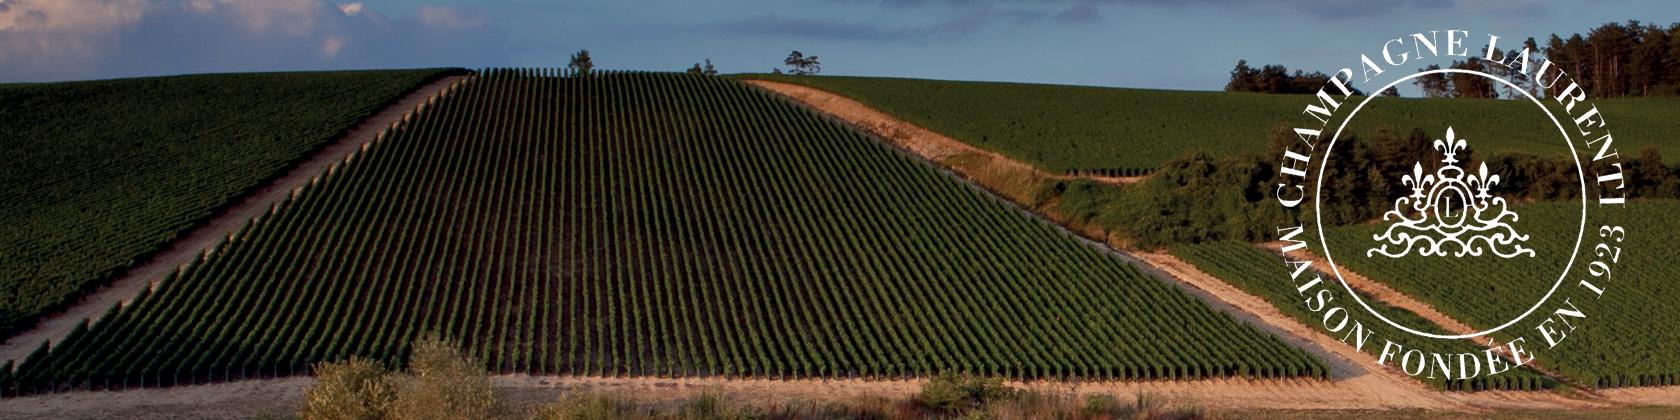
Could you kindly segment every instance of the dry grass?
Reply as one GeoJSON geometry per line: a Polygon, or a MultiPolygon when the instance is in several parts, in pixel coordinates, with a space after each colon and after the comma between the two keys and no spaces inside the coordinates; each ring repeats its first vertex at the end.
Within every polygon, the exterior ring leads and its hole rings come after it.
{"type": "Polygon", "coordinates": [[[785,419],[915,419],[938,418],[1013,419],[1197,419],[1210,417],[1208,411],[1199,406],[1178,404],[1153,394],[1145,393],[1126,398],[1103,394],[1081,394],[1020,389],[1009,386],[999,379],[960,375],[940,375],[924,384],[920,393],[910,398],[867,397],[849,401],[819,403],[811,402],[768,402],[752,405],[724,394],[708,392],[675,403],[646,401],[627,395],[578,391],[567,393],[560,401],[537,408],[532,414],[532,418],[550,420],[595,419],[680,419],[684,420],[785,419]]]}
{"type": "Polygon", "coordinates": [[[355,358],[339,362],[317,364],[315,368],[316,382],[306,391],[300,417],[307,419],[375,419],[384,417],[395,397],[395,391],[385,367],[378,362],[355,358]]]}
{"type": "Polygon", "coordinates": [[[356,358],[343,361],[318,364],[315,369],[316,383],[306,391],[300,418],[312,419],[486,419],[506,416],[487,373],[479,362],[457,350],[453,343],[433,335],[427,335],[414,343],[408,371],[392,372],[380,363],[356,358]]]}
{"type": "Polygon", "coordinates": [[[496,417],[503,414],[499,408],[498,398],[481,363],[457,351],[453,344],[432,336],[426,336],[416,343],[411,357],[409,371],[396,377],[396,398],[390,412],[394,419],[422,419],[431,418],[448,419],[459,418],[482,419],[496,417]]]}

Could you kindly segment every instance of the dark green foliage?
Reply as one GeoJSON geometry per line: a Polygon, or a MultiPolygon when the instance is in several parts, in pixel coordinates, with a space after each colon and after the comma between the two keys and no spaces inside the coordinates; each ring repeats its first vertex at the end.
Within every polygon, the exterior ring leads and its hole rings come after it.
{"type": "Polygon", "coordinates": [[[237,239],[45,361],[25,364],[47,370],[34,385],[136,386],[304,372],[313,363],[357,356],[397,364],[406,356],[404,345],[423,330],[457,338],[493,371],[583,375],[745,376],[766,378],[909,377],[952,371],[1020,378],[1098,378],[1131,379],[1318,375],[1323,366],[1305,353],[1216,311],[1109,254],[889,146],[731,79],[675,74],[596,72],[579,77],[538,70],[492,70],[450,94],[264,219],[238,233],[237,239]]]}
{"type": "MultiPolygon", "coordinates": [[[[1542,49],[1546,57],[1568,72],[1589,92],[1600,97],[1667,95],[1680,95],[1680,22],[1663,27],[1631,20],[1625,23],[1609,22],[1587,32],[1585,36],[1578,33],[1566,37],[1553,34],[1542,49]]],[[[1563,85],[1552,89],[1563,89],[1563,85]]]]}
{"type": "MultiPolygon", "coordinates": [[[[1119,233],[1141,248],[1224,240],[1262,242],[1276,239],[1276,228],[1296,225],[1312,214],[1282,207],[1276,197],[1276,186],[1282,181],[1275,159],[1255,154],[1219,157],[1201,151],[1166,162],[1150,179],[1124,187],[1083,180],[1051,182],[1040,195],[1057,198],[1057,211],[1074,222],[1101,227],[1119,233]]],[[[1419,129],[1402,138],[1385,130],[1366,138],[1349,138],[1331,150],[1318,208],[1327,227],[1360,224],[1379,219],[1392,205],[1392,199],[1411,193],[1393,174],[1410,173],[1414,164],[1431,173],[1442,164],[1427,135],[1419,129]]],[[[1495,193],[1514,202],[1575,200],[1580,198],[1580,178],[1573,162],[1563,157],[1540,157],[1523,153],[1494,153],[1486,162],[1502,179],[1495,193]]],[[[1623,191],[1601,190],[1604,195],[1667,199],[1680,197],[1680,177],[1661,163],[1664,159],[1655,148],[1644,148],[1637,159],[1622,163],[1628,182],[1623,191]]],[[[1472,169],[1481,163],[1475,151],[1466,148],[1457,155],[1472,169]]],[[[1294,135],[1281,128],[1271,137],[1274,148],[1294,135]]],[[[1613,173],[1608,168],[1601,168],[1594,173],[1613,173]]],[[[1266,156],[1282,156],[1281,149],[1266,156]]],[[[1313,207],[1310,201],[1301,208],[1313,207]]]]}
{"type": "MultiPolygon", "coordinates": [[[[1340,94],[1336,88],[1327,85],[1332,77],[1322,72],[1305,73],[1301,69],[1291,73],[1283,65],[1265,65],[1257,69],[1249,66],[1246,60],[1239,60],[1224,88],[1225,92],[1244,92],[1282,94],[1315,94],[1323,89],[1334,94],[1340,94]]],[[[1350,91],[1363,97],[1364,93],[1350,87],[1350,91]]]]}
{"type": "Polygon", "coordinates": [[[207,75],[60,83],[0,85],[0,150],[5,150],[5,165],[0,170],[0,273],[0,337],[7,337],[32,324],[38,315],[59,308],[131,266],[232,201],[409,90],[444,72],[440,70],[317,72],[207,75]]]}
{"type": "Polygon", "coordinates": [[[692,67],[687,70],[687,74],[711,76],[716,76],[718,72],[709,58],[704,60],[704,67],[699,63],[695,63],[692,67]]]}
{"type": "Polygon", "coordinates": [[[569,61],[567,68],[572,71],[582,74],[587,74],[593,70],[594,66],[590,52],[586,49],[577,52],[572,55],[569,61]]]}
{"type": "Polygon", "coordinates": [[[819,57],[815,55],[806,56],[801,51],[794,50],[784,59],[784,63],[789,67],[788,74],[803,76],[804,75],[814,75],[821,72],[819,57]]]}
{"type": "Polygon", "coordinates": [[[1061,195],[1060,210],[1070,218],[1118,231],[1141,247],[1149,248],[1174,244],[1226,239],[1254,240],[1270,234],[1275,227],[1289,224],[1297,216],[1278,205],[1272,197],[1273,180],[1276,175],[1275,167],[1257,158],[1240,156],[1217,158],[1205,153],[1194,153],[1185,157],[1168,162],[1150,178],[1138,184],[1121,187],[1087,181],[1069,181],[1061,195]]]}
{"type": "Polygon", "coordinates": [[[916,401],[923,407],[936,412],[956,414],[978,409],[991,402],[1005,400],[1013,397],[1017,391],[1003,384],[1002,378],[994,377],[985,377],[947,372],[935,376],[923,385],[916,401]]]}

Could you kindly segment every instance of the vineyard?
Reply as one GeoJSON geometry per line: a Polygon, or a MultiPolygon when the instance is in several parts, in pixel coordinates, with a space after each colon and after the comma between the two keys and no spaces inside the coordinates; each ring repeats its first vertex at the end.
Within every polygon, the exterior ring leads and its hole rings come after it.
{"type": "Polygon", "coordinates": [[[0,337],[9,337],[32,324],[37,317],[62,307],[143,259],[238,197],[403,94],[446,72],[442,70],[384,71],[206,75],[63,83],[0,85],[0,148],[6,151],[6,162],[0,174],[0,278],[0,337]]]}
{"type": "Polygon", "coordinates": [[[431,330],[458,339],[495,371],[577,375],[721,376],[767,378],[917,376],[952,370],[1023,378],[1179,379],[1236,376],[1324,376],[1326,369],[1309,355],[1209,307],[1108,253],[893,148],[731,79],[695,75],[593,72],[588,77],[522,69],[489,70],[461,84],[188,267],[149,292],[1,373],[9,394],[68,388],[124,388],[306,373],[311,362],[359,356],[394,362],[406,357],[406,343],[431,330]]]}
{"type": "MultiPolygon", "coordinates": [[[[1264,153],[1270,128],[1318,123],[1301,112],[1314,97],[1302,95],[1178,91],[990,82],[972,82],[869,77],[755,75],[741,77],[801,84],[843,95],[923,127],[985,149],[992,150],[1054,173],[1132,176],[1147,173],[1164,162],[1198,150],[1219,154],[1264,153]]],[[[1376,102],[1388,110],[1361,116],[1355,134],[1365,135],[1381,129],[1404,133],[1414,127],[1431,127],[1442,121],[1453,121],[1461,132],[1500,133],[1476,137],[1476,151],[1564,152],[1555,132],[1510,129],[1538,117],[1529,101],[1428,99],[1408,99],[1376,102]]],[[[1680,130],[1680,120],[1672,118],[1672,110],[1680,106],[1680,98],[1633,98],[1595,101],[1605,114],[1615,117],[1618,146],[1628,153],[1655,144],[1670,164],[1680,163],[1680,143],[1663,140],[1680,130]]]]}
{"type": "MultiPolygon", "coordinates": [[[[1282,263],[1282,258],[1245,243],[1233,241],[1224,241],[1175,247],[1171,250],[1172,254],[1194,265],[1199,269],[1247,292],[1266,300],[1284,314],[1322,333],[1331,334],[1323,329],[1323,320],[1320,315],[1307,311],[1303,298],[1288,279],[1287,267],[1282,263]]],[[[1445,389],[1462,390],[1511,389],[1533,390],[1555,387],[1555,382],[1525,367],[1511,370],[1494,377],[1485,376],[1464,380],[1418,378],[1445,389]]],[[[1485,348],[1471,341],[1412,340],[1405,344],[1430,353],[1452,354],[1480,352],[1485,348]]],[[[1402,325],[1417,326],[1430,323],[1422,317],[1405,310],[1388,306],[1362,295],[1374,308],[1402,325]]],[[[1380,331],[1379,335],[1405,334],[1358,308],[1349,308],[1350,320],[1380,331]]],[[[1381,351],[1380,343],[1372,343],[1363,348],[1365,352],[1376,355],[1381,351]]],[[[1339,301],[1350,302],[1346,297],[1338,297],[1339,301]]]]}
{"type": "MultiPolygon", "coordinates": [[[[1680,314],[1668,309],[1680,295],[1680,287],[1672,280],[1680,277],[1680,270],[1671,262],[1680,260],[1680,245],[1673,240],[1674,226],[1680,226],[1680,202],[1668,200],[1632,201],[1625,209],[1605,207],[1591,210],[1608,214],[1601,219],[1621,224],[1628,233],[1621,262],[1616,265],[1602,298],[1571,300],[1589,316],[1587,324],[1575,332],[1555,351],[1541,352],[1539,360],[1590,386],[1605,387],[1669,385],[1680,384],[1680,359],[1673,357],[1673,344],[1680,342],[1680,314]]],[[[1556,278],[1577,233],[1580,203],[1539,203],[1514,208],[1522,218],[1513,224],[1531,237],[1528,244],[1546,257],[1529,259],[1478,258],[1465,261],[1443,261],[1423,266],[1385,258],[1363,258],[1362,252],[1341,251],[1369,248],[1372,235],[1383,226],[1363,225],[1331,229],[1329,237],[1338,264],[1397,289],[1471,325],[1484,327],[1502,324],[1537,301],[1556,278]]],[[[1591,258],[1595,226],[1589,225],[1581,258],[1591,258]]],[[[1584,262],[1577,262],[1570,279],[1585,278],[1584,262]]],[[[1575,283],[1566,279],[1563,288],[1575,283]]]]}

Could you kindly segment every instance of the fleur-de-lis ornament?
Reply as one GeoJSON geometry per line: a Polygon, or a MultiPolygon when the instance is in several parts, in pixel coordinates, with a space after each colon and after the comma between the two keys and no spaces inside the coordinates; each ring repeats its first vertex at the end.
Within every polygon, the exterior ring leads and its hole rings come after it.
{"type": "Polygon", "coordinates": [[[1433,140],[1434,148],[1441,152],[1443,165],[1431,174],[1426,174],[1420,162],[1415,163],[1411,173],[1402,176],[1401,183],[1411,188],[1411,194],[1396,199],[1392,210],[1384,214],[1383,220],[1396,222],[1383,232],[1372,237],[1382,245],[1367,250],[1366,256],[1381,255],[1396,258],[1410,254],[1415,247],[1421,256],[1479,256],[1488,251],[1505,259],[1520,255],[1535,256],[1534,251],[1521,245],[1529,236],[1518,233],[1509,223],[1518,220],[1518,215],[1507,208],[1505,199],[1489,193],[1501,180],[1500,175],[1491,173],[1485,162],[1481,163],[1474,174],[1467,174],[1458,164],[1457,154],[1467,149],[1467,139],[1457,137],[1455,130],[1449,126],[1444,139],[1433,140]]]}
{"type": "Polygon", "coordinates": [[[1467,143],[1466,139],[1456,138],[1455,133],[1453,128],[1449,127],[1446,132],[1446,139],[1434,139],[1434,148],[1441,151],[1444,155],[1443,163],[1450,165],[1457,163],[1456,153],[1467,148],[1467,143]]]}

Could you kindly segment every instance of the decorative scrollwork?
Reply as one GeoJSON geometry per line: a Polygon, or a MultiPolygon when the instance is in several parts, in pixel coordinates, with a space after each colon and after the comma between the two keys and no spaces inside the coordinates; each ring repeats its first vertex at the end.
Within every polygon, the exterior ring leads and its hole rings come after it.
{"type": "Polygon", "coordinates": [[[1487,252],[1502,258],[1536,255],[1533,250],[1522,245],[1530,237],[1515,231],[1510,222],[1518,221],[1519,215],[1509,209],[1504,198],[1492,195],[1489,191],[1499,184],[1501,176],[1489,173],[1487,165],[1482,163],[1474,174],[1467,174],[1458,165],[1457,154],[1467,148],[1467,139],[1457,138],[1453,129],[1448,127],[1445,139],[1434,140],[1434,148],[1443,154],[1442,166],[1433,173],[1426,173],[1420,162],[1415,164],[1411,174],[1403,175],[1400,182],[1412,189],[1410,195],[1397,198],[1392,209],[1384,214],[1382,220],[1394,222],[1382,233],[1372,237],[1383,245],[1368,250],[1366,256],[1380,255],[1395,258],[1409,255],[1415,248],[1421,256],[1480,256],[1487,252]]]}

